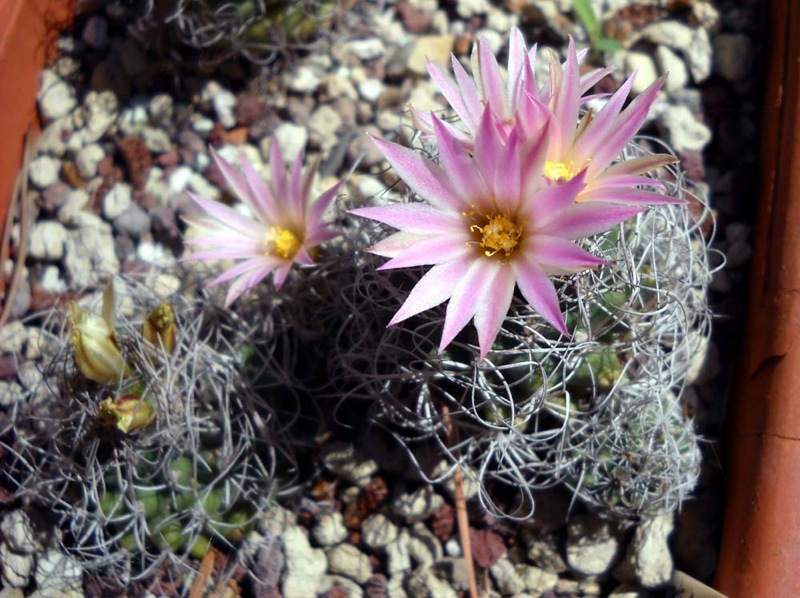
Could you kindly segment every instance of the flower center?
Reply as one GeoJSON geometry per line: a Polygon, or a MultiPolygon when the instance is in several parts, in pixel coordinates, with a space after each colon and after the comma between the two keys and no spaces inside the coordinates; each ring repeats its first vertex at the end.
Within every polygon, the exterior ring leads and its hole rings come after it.
{"type": "Polygon", "coordinates": [[[297,235],[290,230],[280,227],[271,227],[264,235],[263,240],[265,251],[265,255],[272,255],[284,259],[292,259],[296,255],[300,248],[301,242],[297,235]]]}
{"type": "Polygon", "coordinates": [[[546,177],[555,182],[567,181],[573,178],[578,172],[573,161],[563,162],[554,162],[547,159],[545,166],[544,173],[546,177]]]}
{"type": "Polygon", "coordinates": [[[515,223],[508,215],[494,213],[485,217],[487,221],[485,225],[481,226],[476,224],[470,226],[470,231],[474,233],[480,233],[480,239],[477,243],[483,248],[485,256],[490,257],[502,251],[505,257],[509,257],[519,245],[523,230],[521,226],[515,223]]]}

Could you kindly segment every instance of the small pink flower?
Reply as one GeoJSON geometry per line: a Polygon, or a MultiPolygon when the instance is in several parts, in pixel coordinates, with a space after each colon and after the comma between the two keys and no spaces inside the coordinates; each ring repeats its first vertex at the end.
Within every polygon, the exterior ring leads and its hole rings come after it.
{"type": "Polygon", "coordinates": [[[212,150],[212,155],[233,194],[249,207],[254,217],[250,218],[221,203],[190,193],[191,198],[206,211],[208,217],[190,223],[203,233],[186,243],[199,250],[183,259],[191,260],[218,260],[229,259],[243,260],[213,280],[209,286],[233,280],[226,298],[226,307],[272,272],[275,288],[280,290],[293,264],[309,265],[314,263],[308,251],[319,244],[336,236],[321,218],[342,185],[341,181],[313,200],[309,199],[317,164],[303,173],[304,152],[300,150],[287,179],[279,144],[273,139],[270,155],[271,181],[265,182],[245,157],[241,156],[241,173],[212,150]]]}
{"type": "MultiPolygon", "coordinates": [[[[678,161],[674,156],[666,154],[650,155],[635,159],[615,162],[644,122],[665,81],[665,77],[661,77],[642,92],[623,110],[636,75],[632,74],[597,113],[589,109],[579,120],[579,106],[582,101],[582,80],[579,74],[579,58],[572,39],[570,39],[567,59],[563,66],[552,65],[550,71],[552,93],[546,107],[550,114],[550,140],[544,174],[554,182],[567,180],[585,171],[585,187],[576,200],[580,202],[592,201],[634,205],[646,205],[660,203],[675,203],[676,199],[664,194],[665,188],[661,183],[641,174],[678,161]]],[[[545,106],[541,105],[528,111],[534,114],[545,113],[545,106]]],[[[528,97],[530,104],[538,104],[534,98],[528,97]]]]}
{"type": "Polygon", "coordinates": [[[645,209],[641,207],[590,202],[575,203],[584,187],[586,170],[554,185],[545,175],[549,130],[547,122],[534,137],[522,138],[519,126],[507,130],[497,121],[488,103],[475,130],[473,151],[464,147],[450,129],[432,114],[430,121],[439,149],[441,166],[411,150],[377,138],[373,140],[399,175],[426,203],[410,203],[357,209],[352,212],[400,230],[370,249],[376,254],[391,258],[381,269],[428,265],[433,266],[420,280],[389,324],[395,324],[448,300],[440,350],[444,349],[471,319],[477,330],[481,358],[489,352],[509,308],[517,286],[525,300],[561,333],[568,334],[551,275],[570,274],[602,265],[603,261],[576,245],[575,240],[605,231],[645,209]]]}

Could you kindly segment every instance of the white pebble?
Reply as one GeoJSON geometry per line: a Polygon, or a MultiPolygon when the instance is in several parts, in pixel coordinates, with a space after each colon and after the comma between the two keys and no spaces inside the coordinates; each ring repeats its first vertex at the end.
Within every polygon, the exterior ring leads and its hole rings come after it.
{"type": "Polygon", "coordinates": [[[117,183],[107,192],[103,198],[102,205],[103,216],[108,220],[112,220],[116,218],[126,210],[131,205],[132,197],[132,193],[131,186],[126,183],[117,183]]]}
{"type": "Polygon", "coordinates": [[[41,260],[60,260],[63,256],[67,235],[67,231],[63,224],[57,221],[50,220],[38,221],[33,225],[30,232],[29,251],[31,257],[41,260]]]}
{"type": "Polygon", "coordinates": [[[67,115],[74,109],[77,104],[74,88],[69,84],[60,78],[51,69],[45,69],[42,74],[38,97],[40,113],[45,121],[51,121],[67,115]]]}
{"type": "Polygon", "coordinates": [[[50,156],[45,155],[41,155],[31,161],[29,168],[29,178],[32,184],[37,187],[42,189],[46,188],[55,183],[58,179],[60,167],[60,161],[50,156]]]}
{"type": "Polygon", "coordinates": [[[77,153],[75,157],[75,163],[78,174],[85,180],[89,180],[96,176],[98,166],[105,156],[105,152],[99,144],[92,143],[81,148],[77,153]]]}

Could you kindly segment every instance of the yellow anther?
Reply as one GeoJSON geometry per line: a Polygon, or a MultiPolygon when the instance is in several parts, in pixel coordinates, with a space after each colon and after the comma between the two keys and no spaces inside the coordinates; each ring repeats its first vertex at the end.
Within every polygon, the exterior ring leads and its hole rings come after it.
{"type": "Polygon", "coordinates": [[[263,239],[265,250],[265,255],[272,255],[284,259],[293,259],[301,247],[301,240],[293,231],[280,227],[271,227],[265,234],[263,239]]]}
{"type": "Polygon", "coordinates": [[[474,233],[480,233],[480,239],[477,243],[484,249],[484,253],[488,258],[502,251],[505,257],[509,257],[516,249],[520,242],[523,230],[521,226],[517,224],[508,216],[504,214],[493,214],[486,217],[486,224],[482,226],[476,224],[470,226],[470,231],[474,233]]]}
{"type": "Polygon", "coordinates": [[[573,161],[565,162],[555,162],[547,160],[545,164],[544,175],[554,182],[567,181],[573,178],[577,173],[575,166],[573,161]]]}

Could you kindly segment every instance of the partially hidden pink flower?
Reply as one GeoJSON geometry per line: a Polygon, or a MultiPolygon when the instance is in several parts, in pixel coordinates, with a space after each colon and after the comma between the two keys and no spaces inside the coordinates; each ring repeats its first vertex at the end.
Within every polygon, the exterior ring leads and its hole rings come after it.
{"type": "Polygon", "coordinates": [[[189,195],[206,213],[206,217],[189,223],[199,230],[199,235],[186,241],[195,251],[183,259],[192,260],[238,260],[237,264],[213,280],[209,287],[233,280],[226,298],[226,307],[246,291],[251,289],[272,272],[276,290],[282,286],[293,264],[309,265],[314,263],[309,251],[321,243],[337,236],[323,219],[323,215],[342,185],[342,180],[312,201],[311,189],[317,167],[316,163],[303,173],[304,151],[298,153],[288,177],[278,143],[273,139],[270,152],[271,181],[265,181],[244,156],[240,156],[241,170],[236,169],[211,149],[212,155],[232,193],[251,209],[253,217],[249,217],[221,203],[193,194],[189,195]]]}
{"type": "MultiPolygon", "coordinates": [[[[583,171],[585,187],[576,201],[594,201],[633,205],[649,205],[659,203],[675,203],[680,201],[666,194],[663,184],[642,174],[679,160],[668,154],[653,154],[626,160],[620,159],[623,151],[642,126],[665,81],[665,77],[658,78],[624,108],[637,73],[632,74],[598,111],[588,110],[581,117],[579,107],[582,101],[582,80],[579,74],[579,59],[573,40],[570,38],[567,59],[563,65],[552,64],[550,70],[551,92],[546,108],[542,106],[529,110],[535,114],[550,112],[550,141],[544,175],[554,182],[566,181],[583,171]]],[[[529,96],[528,101],[534,105],[538,102],[529,96]]]]}
{"type": "MultiPolygon", "coordinates": [[[[553,52],[547,83],[537,84],[534,71],[536,46],[527,50],[520,30],[513,28],[510,35],[507,75],[504,79],[496,59],[485,40],[480,39],[473,49],[471,78],[456,58],[451,57],[455,80],[429,61],[428,71],[464,126],[444,124],[454,137],[468,149],[474,147],[476,132],[484,107],[490,104],[502,136],[507,136],[513,127],[519,128],[521,137],[536,135],[546,122],[550,122],[550,136],[544,174],[554,182],[570,179],[584,170],[584,187],[576,201],[600,201],[632,205],[647,205],[672,202],[661,183],[642,174],[678,160],[669,154],[658,154],[615,163],[628,143],[641,127],[664,82],[664,76],[648,87],[623,110],[637,73],[632,74],[599,111],[581,111],[584,104],[601,96],[585,94],[599,81],[612,72],[612,68],[597,69],[580,76],[580,63],[586,51],[578,52],[570,37],[567,58],[562,64],[553,52]]],[[[414,124],[424,132],[432,132],[432,116],[412,109],[414,124]]]]}
{"type": "MultiPolygon", "coordinates": [[[[536,129],[544,115],[536,116],[537,122],[531,122],[530,106],[527,101],[528,97],[547,105],[556,92],[552,85],[560,79],[553,76],[552,68],[572,68],[568,61],[560,66],[554,52],[550,80],[544,85],[539,85],[535,77],[536,43],[528,50],[519,28],[513,27],[510,33],[507,69],[505,80],[498,63],[486,40],[481,37],[473,47],[471,62],[473,77],[469,76],[457,58],[451,54],[451,61],[454,79],[433,62],[427,61],[428,72],[462,123],[462,128],[445,122],[444,124],[457,139],[468,147],[472,147],[474,136],[481,120],[484,107],[490,104],[505,136],[514,125],[521,124],[528,133],[536,129]]],[[[577,89],[582,100],[574,105],[574,114],[576,123],[580,103],[585,103],[598,96],[583,95],[598,82],[614,70],[609,67],[594,70],[580,77],[577,89]]],[[[433,133],[432,115],[411,107],[411,116],[418,129],[428,133],[433,133]]],[[[576,56],[575,67],[587,52],[583,51],[576,56]]]]}
{"type": "Polygon", "coordinates": [[[372,252],[390,259],[381,270],[426,265],[433,266],[418,282],[389,324],[397,323],[449,300],[439,350],[443,350],[472,319],[477,330],[481,358],[489,352],[510,306],[515,288],[542,317],[563,334],[568,334],[560,309],[557,293],[550,276],[570,274],[599,266],[605,262],[580,247],[575,240],[605,231],[643,210],[642,206],[618,205],[590,201],[579,203],[575,201],[584,187],[586,170],[555,184],[545,176],[550,124],[546,123],[534,137],[522,138],[519,126],[506,131],[497,122],[488,103],[475,130],[474,149],[469,151],[439,119],[431,115],[431,124],[439,149],[441,166],[409,149],[381,139],[373,140],[399,175],[425,203],[409,203],[357,209],[352,212],[400,230],[371,248],[372,252]]]}

